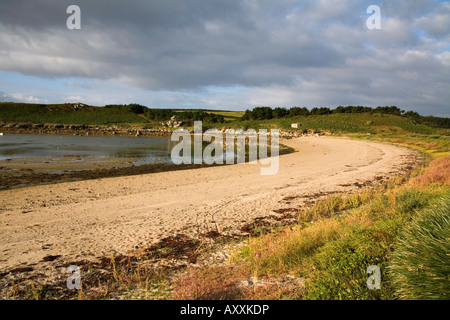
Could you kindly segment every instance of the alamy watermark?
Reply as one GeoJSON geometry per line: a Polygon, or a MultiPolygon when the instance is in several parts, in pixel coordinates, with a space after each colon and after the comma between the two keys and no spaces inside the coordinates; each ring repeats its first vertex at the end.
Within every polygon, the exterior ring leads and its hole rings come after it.
{"type": "Polygon", "coordinates": [[[68,289],[72,290],[73,289],[78,289],[78,291],[81,287],[81,272],[80,267],[79,267],[75,265],[71,265],[67,268],[66,272],[72,275],[68,277],[66,281],[66,285],[68,289]]]}
{"type": "Polygon", "coordinates": [[[371,14],[371,16],[367,19],[366,24],[367,28],[371,30],[375,29],[380,30],[381,28],[381,10],[379,6],[375,5],[372,5],[367,8],[367,14],[371,14]]]}
{"type": "Polygon", "coordinates": [[[78,29],[77,30],[81,29],[81,10],[79,6],[75,5],[69,5],[71,6],[67,7],[66,13],[71,15],[67,18],[66,23],[67,28],[70,30],[78,29]]]}
{"type": "MultiPolygon", "coordinates": [[[[71,15],[66,19],[66,25],[69,30],[77,30],[81,29],[81,10],[79,6],[75,5],[71,5],[67,7],[66,13],[71,15]]],[[[367,19],[366,24],[367,28],[371,30],[377,29],[377,30],[381,29],[381,8],[377,5],[372,5],[367,8],[367,13],[372,15],[367,19]]]]}
{"type": "Polygon", "coordinates": [[[261,167],[260,175],[273,175],[277,174],[279,167],[279,129],[272,129],[269,135],[266,129],[260,129],[258,133],[255,129],[241,130],[227,129],[225,132],[225,149],[224,146],[224,133],[217,129],[210,129],[203,133],[201,121],[195,121],[193,138],[187,129],[178,129],[173,132],[171,137],[171,141],[180,142],[172,149],[171,156],[173,164],[200,164],[204,163],[209,165],[214,164],[240,164],[245,163],[247,156],[250,164],[257,164],[258,160],[262,165],[271,165],[268,167],[261,167]],[[268,140],[270,137],[270,158],[268,155],[268,140]],[[203,142],[210,142],[210,144],[203,149],[203,142]],[[192,156],[192,138],[194,148],[192,156]]]}
{"type": "MultiPolygon", "coordinates": [[[[70,265],[65,272],[71,275],[67,278],[66,283],[67,288],[71,290],[75,289],[79,290],[81,287],[81,272],[80,267],[74,265],[70,265]]],[[[372,265],[368,267],[366,272],[370,275],[368,278],[366,283],[369,290],[377,290],[381,289],[381,271],[379,267],[375,265],[372,265]]]]}
{"type": "Polygon", "coordinates": [[[372,290],[377,289],[381,289],[381,271],[379,267],[375,265],[374,265],[367,267],[367,273],[371,275],[369,277],[367,280],[367,285],[368,289],[372,290]]]}

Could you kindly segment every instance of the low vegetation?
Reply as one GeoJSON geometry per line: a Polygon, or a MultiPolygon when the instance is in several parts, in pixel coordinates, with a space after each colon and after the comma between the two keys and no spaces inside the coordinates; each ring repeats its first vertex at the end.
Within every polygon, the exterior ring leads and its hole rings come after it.
{"type": "Polygon", "coordinates": [[[138,123],[143,124],[147,122],[146,120],[141,118],[135,113],[123,108],[103,108],[88,106],[77,108],[75,104],[68,104],[46,105],[36,104],[14,103],[0,103],[0,121],[6,123],[41,123],[64,124],[87,125],[104,125],[117,124],[121,125],[129,123],[138,123]]]}
{"type": "Polygon", "coordinates": [[[285,108],[257,107],[252,110],[246,110],[241,120],[245,121],[252,120],[265,120],[289,118],[304,117],[322,115],[320,116],[335,114],[353,114],[386,115],[400,116],[411,120],[413,125],[421,124],[432,127],[450,129],[450,123],[449,119],[429,116],[425,117],[420,115],[416,112],[410,111],[406,112],[395,106],[388,106],[375,108],[360,106],[339,106],[338,108],[332,109],[324,107],[319,108],[315,107],[310,110],[304,107],[293,107],[289,109],[285,108]]]}
{"type": "Polygon", "coordinates": [[[394,106],[373,108],[358,106],[338,107],[332,110],[328,108],[314,108],[310,109],[295,107],[289,109],[281,108],[259,107],[244,112],[191,109],[169,109],[149,108],[140,104],[117,105],[107,105],[103,107],[88,106],[81,104],[59,104],[49,105],[2,102],[0,106],[0,122],[7,123],[97,125],[140,128],[159,128],[173,117],[182,122],[182,127],[192,128],[194,121],[203,121],[204,129],[213,127],[253,129],[270,128],[302,132],[327,132],[331,134],[369,134],[394,135],[398,134],[441,135],[448,135],[450,124],[449,118],[425,117],[411,111],[406,112],[394,106]],[[296,129],[291,128],[292,123],[297,123],[300,128],[296,129]]]}
{"type": "Polygon", "coordinates": [[[225,123],[224,115],[198,110],[153,109],[138,104],[118,105],[107,105],[103,107],[88,106],[81,104],[63,104],[47,105],[39,104],[9,103],[5,102],[0,104],[0,121],[6,123],[34,123],[77,125],[115,125],[121,127],[128,126],[137,127],[161,127],[161,122],[166,122],[175,116],[179,121],[183,121],[185,126],[193,126],[193,121],[198,120],[202,121],[207,124],[225,123]]]}

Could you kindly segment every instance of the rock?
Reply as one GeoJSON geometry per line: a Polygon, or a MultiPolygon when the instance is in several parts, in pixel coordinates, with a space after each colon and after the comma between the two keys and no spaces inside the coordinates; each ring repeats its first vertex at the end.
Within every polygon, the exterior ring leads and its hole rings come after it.
{"type": "Polygon", "coordinates": [[[173,116],[170,120],[165,123],[162,124],[165,126],[171,128],[178,128],[182,125],[182,121],[177,121],[175,116],[173,116]]]}
{"type": "Polygon", "coordinates": [[[73,105],[74,110],[78,110],[83,109],[87,107],[88,106],[82,103],[77,103],[73,105]]]}

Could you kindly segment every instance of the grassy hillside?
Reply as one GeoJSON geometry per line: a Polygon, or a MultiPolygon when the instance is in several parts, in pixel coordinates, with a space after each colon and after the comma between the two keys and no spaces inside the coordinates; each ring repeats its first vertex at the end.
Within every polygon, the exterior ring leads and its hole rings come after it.
{"type": "Polygon", "coordinates": [[[450,155],[450,130],[441,129],[439,134],[426,135],[420,134],[393,134],[383,133],[369,136],[365,135],[351,135],[351,137],[359,139],[378,141],[391,143],[411,148],[427,154],[432,158],[444,157],[450,155]]]}
{"type": "Polygon", "coordinates": [[[368,134],[400,135],[407,134],[436,135],[448,135],[449,118],[422,117],[418,115],[414,118],[401,115],[377,113],[343,113],[315,114],[292,116],[285,116],[268,120],[245,120],[244,112],[218,110],[184,109],[151,109],[138,105],[114,105],[103,107],[87,106],[77,107],[77,104],[59,104],[51,105],[16,103],[0,103],[0,122],[7,123],[28,123],[104,125],[129,126],[147,128],[160,127],[162,122],[167,121],[174,115],[184,122],[184,126],[191,127],[194,120],[202,120],[208,127],[253,129],[268,128],[276,128],[285,130],[302,132],[323,131],[335,134],[368,134]],[[290,128],[293,123],[299,123],[299,129],[290,128]]]}
{"type": "Polygon", "coordinates": [[[331,133],[369,133],[373,134],[380,133],[394,134],[409,133],[432,134],[439,132],[439,129],[430,127],[422,124],[418,124],[409,118],[395,115],[362,113],[363,114],[338,114],[320,115],[302,116],[290,118],[276,119],[257,121],[259,120],[239,121],[234,123],[235,126],[241,126],[247,128],[255,128],[255,129],[267,127],[289,130],[308,131],[327,131],[331,133]],[[290,129],[293,123],[301,124],[299,129],[290,129]]]}
{"type": "Polygon", "coordinates": [[[14,103],[0,103],[0,121],[9,123],[13,122],[36,123],[66,124],[87,125],[106,125],[132,123],[146,123],[147,121],[141,118],[136,114],[125,110],[88,106],[77,109],[73,106],[76,104],[60,104],[48,105],[36,104],[14,103]]]}
{"type": "Polygon", "coordinates": [[[112,125],[122,127],[127,126],[147,128],[160,127],[162,122],[170,120],[172,116],[176,116],[180,120],[187,126],[192,126],[194,120],[200,120],[207,124],[212,124],[228,122],[238,120],[241,114],[239,112],[225,111],[218,111],[194,109],[151,109],[137,104],[121,105],[108,105],[103,107],[91,106],[80,104],[54,104],[50,105],[38,104],[12,103],[0,103],[0,122],[7,123],[36,123],[73,125],[112,125]]]}

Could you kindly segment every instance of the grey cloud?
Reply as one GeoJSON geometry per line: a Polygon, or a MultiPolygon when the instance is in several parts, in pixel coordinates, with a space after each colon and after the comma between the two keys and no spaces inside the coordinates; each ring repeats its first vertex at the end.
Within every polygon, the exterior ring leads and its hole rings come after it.
{"type": "Polygon", "coordinates": [[[426,31],[431,37],[442,38],[449,40],[450,38],[450,3],[445,2],[439,4],[439,9],[432,13],[426,15],[417,19],[415,25],[420,28],[426,31]]]}
{"type": "Polygon", "coordinates": [[[60,17],[56,19],[54,12],[61,13],[68,2],[62,1],[50,12],[46,12],[48,1],[43,1],[38,7],[34,1],[30,8],[34,9],[32,14],[18,5],[14,6],[8,1],[0,11],[5,16],[0,44],[11,50],[3,58],[2,68],[6,70],[17,70],[24,73],[61,76],[68,75],[105,79],[124,78],[149,89],[183,89],[208,85],[230,85],[237,84],[249,86],[266,85],[272,83],[289,83],[291,75],[284,68],[291,68],[295,70],[307,66],[329,66],[344,58],[339,52],[321,41],[320,36],[314,35],[315,26],[305,28],[299,24],[285,35],[292,40],[283,42],[272,36],[274,30],[284,31],[286,24],[287,5],[293,1],[284,2],[284,6],[276,18],[267,16],[275,2],[254,2],[247,6],[243,1],[172,1],[136,1],[132,3],[120,1],[78,1],[82,11],[82,30],[73,32],[65,29],[60,17]],[[295,41],[295,36],[300,32],[308,35],[304,41],[295,41]],[[284,74],[273,74],[273,66],[280,66],[284,74]],[[259,20],[255,13],[265,11],[264,20],[259,20]],[[265,68],[271,72],[271,76],[261,76],[265,68]],[[252,70],[261,70],[252,77],[252,70]],[[41,16],[40,20],[29,16],[41,16]],[[8,18],[16,15],[15,19],[8,18]]]}
{"type": "MultiPolygon", "coordinates": [[[[440,4],[432,0],[379,0],[383,16],[382,30],[373,31],[365,28],[366,9],[374,1],[325,1],[218,0],[98,1],[5,0],[0,2],[0,69],[45,77],[83,77],[92,79],[115,80],[150,91],[172,91],[170,98],[178,97],[177,92],[195,92],[207,86],[242,86],[255,94],[268,93],[279,97],[274,88],[292,98],[329,105],[366,103],[389,100],[417,106],[428,101],[436,107],[444,108],[447,88],[450,92],[449,67],[436,57],[435,48],[442,46],[442,39],[448,39],[448,12],[443,10],[449,4],[440,4]],[[82,11],[82,30],[67,30],[65,23],[68,16],[65,11],[69,4],[78,4],[82,11]],[[430,37],[426,41],[420,38],[415,28],[424,29],[430,37]],[[435,24],[436,17],[442,17],[442,23],[435,24]]],[[[251,97],[240,94],[240,98],[253,101],[251,97]]],[[[303,101],[292,102],[299,105],[303,101]]]]}
{"type": "Polygon", "coordinates": [[[3,0],[0,4],[1,23],[8,25],[18,25],[29,28],[40,29],[58,28],[65,25],[67,17],[66,10],[69,5],[77,5],[81,8],[83,25],[87,28],[92,28],[117,26],[148,31],[160,29],[173,29],[202,24],[202,20],[233,19],[240,15],[245,14],[242,9],[241,1],[235,0],[226,1],[214,0],[207,1],[199,0],[184,1],[180,0],[134,0],[130,1],[116,0],[74,0],[41,0],[37,1],[31,0],[3,0]]]}
{"type": "Polygon", "coordinates": [[[439,4],[434,0],[381,0],[379,4],[382,9],[383,13],[389,17],[396,17],[403,20],[409,21],[413,21],[419,18],[423,15],[431,11],[434,11],[439,4]]]}

